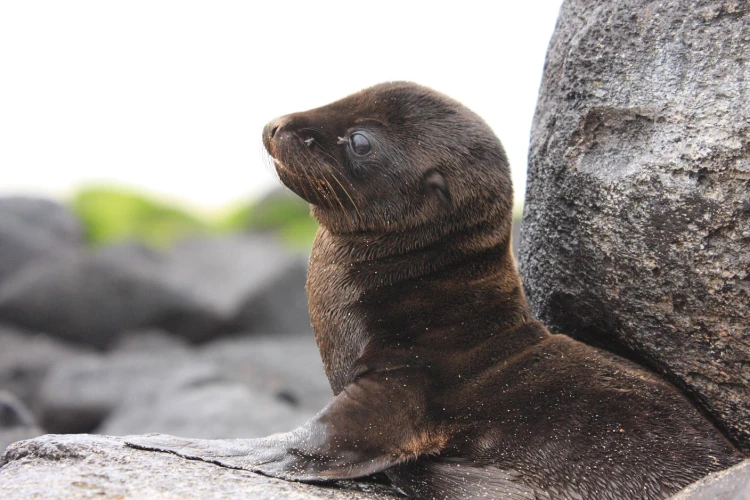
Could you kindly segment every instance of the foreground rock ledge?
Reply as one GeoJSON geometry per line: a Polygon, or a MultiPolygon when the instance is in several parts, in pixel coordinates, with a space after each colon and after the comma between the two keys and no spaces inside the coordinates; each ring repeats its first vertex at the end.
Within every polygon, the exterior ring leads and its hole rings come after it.
{"type": "Polygon", "coordinates": [[[283,481],[244,471],[225,468],[204,462],[188,460],[169,454],[142,451],[126,447],[122,437],[87,435],[47,435],[35,439],[16,443],[10,446],[0,460],[0,498],[5,500],[24,499],[74,498],[79,499],[141,498],[156,499],[209,499],[250,498],[262,500],[296,499],[315,500],[394,500],[398,498],[383,487],[367,484],[347,483],[350,488],[328,487],[283,481]]]}

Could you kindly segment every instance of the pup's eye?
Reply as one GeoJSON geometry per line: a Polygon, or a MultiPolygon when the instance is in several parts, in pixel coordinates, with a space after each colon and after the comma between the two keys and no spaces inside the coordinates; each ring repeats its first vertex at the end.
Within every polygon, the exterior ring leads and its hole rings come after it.
{"type": "Polygon", "coordinates": [[[359,133],[353,133],[350,137],[349,141],[352,149],[354,153],[361,156],[365,155],[371,151],[371,146],[369,141],[363,134],[359,133]]]}

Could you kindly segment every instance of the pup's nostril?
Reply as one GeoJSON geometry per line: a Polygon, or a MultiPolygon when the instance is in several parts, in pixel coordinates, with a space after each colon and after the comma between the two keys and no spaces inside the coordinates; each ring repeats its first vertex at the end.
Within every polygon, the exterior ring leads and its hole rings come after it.
{"type": "Polygon", "coordinates": [[[276,136],[281,134],[284,128],[286,121],[283,117],[279,117],[274,119],[267,123],[264,129],[263,135],[265,139],[270,141],[276,138],[276,136]]]}

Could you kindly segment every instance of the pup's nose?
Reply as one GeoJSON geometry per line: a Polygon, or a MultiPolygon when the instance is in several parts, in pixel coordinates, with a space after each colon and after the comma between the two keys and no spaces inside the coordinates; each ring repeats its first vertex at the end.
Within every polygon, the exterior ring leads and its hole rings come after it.
{"type": "Polygon", "coordinates": [[[264,138],[270,141],[276,137],[279,132],[283,128],[286,123],[286,117],[278,117],[270,121],[264,128],[263,134],[264,138]]]}

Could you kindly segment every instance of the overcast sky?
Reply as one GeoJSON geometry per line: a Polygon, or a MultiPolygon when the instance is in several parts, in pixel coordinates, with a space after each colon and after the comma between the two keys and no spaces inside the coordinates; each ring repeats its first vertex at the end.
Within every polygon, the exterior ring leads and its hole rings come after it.
{"type": "Polygon", "coordinates": [[[526,2],[423,2],[415,1],[341,2],[157,1],[18,1],[0,2],[0,194],[69,195],[75,188],[90,182],[118,183],[210,210],[265,191],[277,183],[263,159],[260,135],[264,123],[276,116],[321,105],[373,84],[390,80],[410,80],[432,87],[462,101],[485,119],[504,143],[513,169],[517,200],[523,195],[529,133],[546,50],[562,0],[538,0],[526,2]]]}

